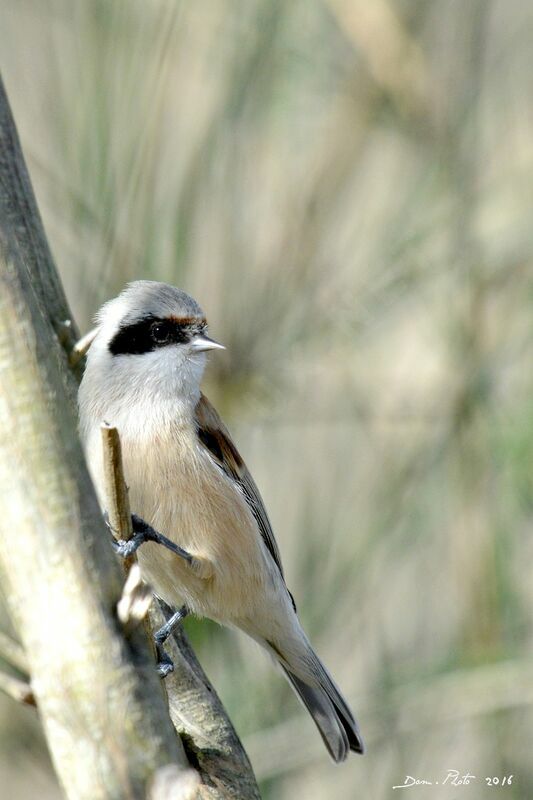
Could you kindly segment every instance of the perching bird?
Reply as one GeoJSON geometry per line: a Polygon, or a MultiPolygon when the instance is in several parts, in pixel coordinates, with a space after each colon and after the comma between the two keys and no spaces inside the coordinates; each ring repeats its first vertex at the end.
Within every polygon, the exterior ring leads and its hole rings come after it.
{"type": "Polygon", "coordinates": [[[92,477],[102,502],[105,506],[100,428],[104,421],[118,428],[121,439],[125,474],[133,513],[192,555],[190,563],[157,543],[145,543],[137,553],[142,573],[159,597],[175,609],[184,604],[189,612],[241,629],[263,646],[278,662],[314,720],[334,761],[343,761],[350,750],[363,753],[363,743],[358,726],[344,698],[309,643],[299,621],[292,596],[286,586],[280,555],[259,491],[217,412],[199,389],[208,350],[223,347],[208,337],[205,315],[192,297],[172,286],[152,281],[136,281],[102,307],[97,316],[97,333],[90,348],[79,394],[80,428],[92,477]]]}

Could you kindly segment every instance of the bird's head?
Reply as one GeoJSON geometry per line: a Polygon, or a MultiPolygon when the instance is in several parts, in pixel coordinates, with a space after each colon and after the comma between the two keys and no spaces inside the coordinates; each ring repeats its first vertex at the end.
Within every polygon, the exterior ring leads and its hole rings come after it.
{"type": "Polygon", "coordinates": [[[209,350],[224,348],[208,336],[205,315],[195,300],[183,291],[164,283],[143,280],[130,283],[122,293],[104,305],[97,314],[97,333],[88,353],[86,369],[80,393],[85,400],[106,398],[114,406],[169,399],[196,402],[199,396],[200,384],[209,350]]]}

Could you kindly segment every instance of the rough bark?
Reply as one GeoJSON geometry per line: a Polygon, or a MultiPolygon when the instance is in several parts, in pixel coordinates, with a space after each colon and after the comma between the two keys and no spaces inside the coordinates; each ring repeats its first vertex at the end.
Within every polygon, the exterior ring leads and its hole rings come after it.
{"type": "MultiPolygon", "coordinates": [[[[200,773],[202,780],[200,795],[207,800],[216,800],[220,798],[231,798],[237,800],[261,800],[255,777],[248,758],[216,692],[209,682],[182,628],[170,639],[165,644],[165,649],[173,660],[175,669],[165,680],[168,695],[170,715],[174,725],[181,735],[185,749],[190,761],[200,773]]],[[[149,612],[155,631],[164,623],[165,619],[158,605],[154,604],[149,612]]]]}
{"type": "MultiPolygon", "coordinates": [[[[124,579],[112,550],[78,441],[75,410],[76,378],[62,346],[78,332],[62,324],[71,317],[41,223],[3,86],[0,80],[0,489],[2,512],[0,519],[0,574],[12,616],[25,649],[31,675],[31,683],[57,772],[69,798],[84,800],[196,796],[197,775],[190,768],[169,716],[164,692],[156,673],[150,646],[142,626],[125,633],[115,614],[124,579]]],[[[176,673],[169,690],[172,710],[178,708],[189,751],[201,753],[197,759],[204,783],[198,795],[218,800],[226,797],[255,798],[259,797],[249,762],[222,708],[184,639],[175,653],[176,673]],[[176,694],[191,671],[196,675],[195,693],[176,694]],[[201,752],[210,752],[209,770],[202,767],[201,752]]]]}

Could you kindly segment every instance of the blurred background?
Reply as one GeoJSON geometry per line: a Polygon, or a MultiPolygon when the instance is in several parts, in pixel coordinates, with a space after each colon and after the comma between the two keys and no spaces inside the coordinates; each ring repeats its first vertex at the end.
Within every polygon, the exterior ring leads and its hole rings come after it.
{"type": "MultiPolygon", "coordinates": [[[[489,789],[508,798],[533,798],[532,540],[532,409],[533,5],[527,0],[249,0],[237,3],[226,0],[0,0],[0,64],[52,248],[77,320],[85,331],[97,307],[130,280],[143,277],[173,282],[198,298],[227,353],[211,358],[205,390],[222,412],[261,488],[305,628],[357,712],[369,753],[335,769],[286,682],[250,640],[206,622],[186,621],[195,647],[247,748],[266,800],[395,797],[407,774],[441,783],[449,768],[477,776],[469,787],[410,790],[426,798],[487,798],[486,777],[514,776],[510,786],[489,789]]],[[[35,714],[0,697],[0,794],[13,800],[60,798],[35,714]]]]}

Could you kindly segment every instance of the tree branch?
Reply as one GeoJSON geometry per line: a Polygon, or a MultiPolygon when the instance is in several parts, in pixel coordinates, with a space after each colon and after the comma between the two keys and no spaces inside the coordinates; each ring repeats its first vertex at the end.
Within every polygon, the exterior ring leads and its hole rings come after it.
{"type": "MultiPolygon", "coordinates": [[[[234,798],[238,800],[261,800],[255,777],[247,755],[217,694],[209,682],[182,628],[180,628],[164,645],[174,664],[174,671],[166,677],[165,682],[168,694],[170,715],[174,725],[180,733],[189,758],[199,771],[202,778],[202,791],[206,786],[205,798],[234,798]]],[[[153,604],[149,612],[154,630],[158,629],[166,620],[158,604],[153,604]]]]}

